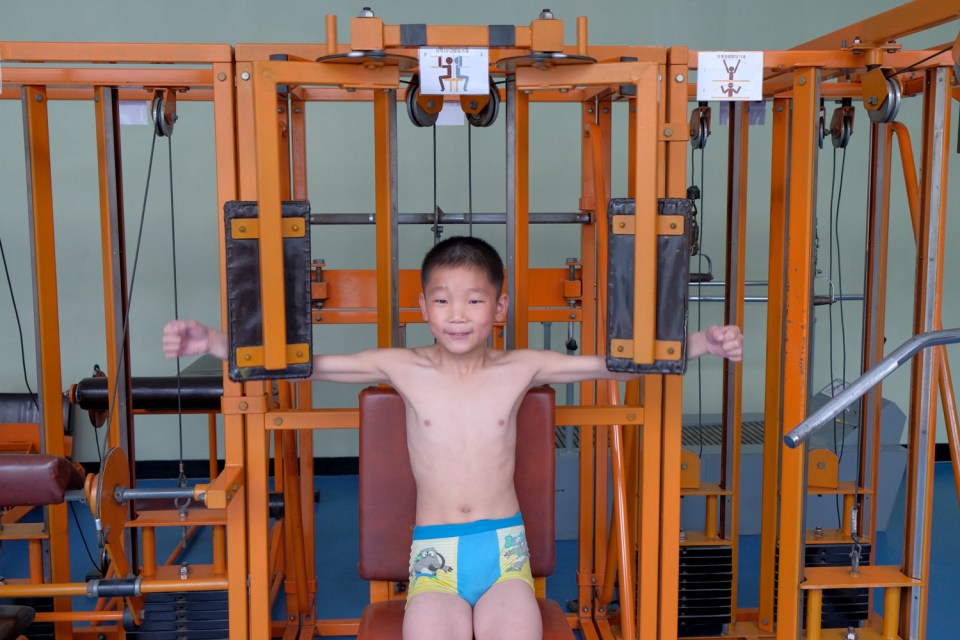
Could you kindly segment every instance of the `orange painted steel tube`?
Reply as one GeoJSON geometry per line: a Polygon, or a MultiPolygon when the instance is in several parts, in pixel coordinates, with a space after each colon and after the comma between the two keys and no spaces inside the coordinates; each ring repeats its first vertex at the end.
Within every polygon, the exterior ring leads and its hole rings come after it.
{"type": "Polygon", "coordinates": [[[914,0],[806,42],[793,48],[799,50],[836,49],[845,41],[851,46],[857,38],[865,44],[874,44],[881,45],[956,19],[960,9],[960,4],[955,0],[914,0]]]}
{"type": "Polygon", "coordinates": [[[337,17],[335,14],[327,14],[325,17],[325,38],[326,54],[331,55],[336,54],[338,50],[337,17]]]}
{"type": "Polygon", "coordinates": [[[637,98],[631,104],[637,109],[632,115],[634,122],[634,136],[631,141],[636,150],[636,168],[629,180],[633,185],[635,205],[634,300],[634,361],[640,363],[653,363],[656,330],[657,216],[657,174],[659,162],[657,157],[658,139],[657,123],[658,69],[655,65],[645,65],[636,79],[637,98]]]}
{"type": "Polygon", "coordinates": [[[899,587],[889,586],[884,589],[884,614],[881,632],[881,637],[885,640],[897,640],[899,637],[898,633],[901,592],[899,587]]]}
{"type": "Polygon", "coordinates": [[[0,47],[0,57],[8,61],[47,63],[56,62],[127,63],[204,63],[229,62],[233,56],[232,48],[228,45],[218,44],[164,44],[142,43],[96,43],[74,42],[1,42],[0,47]]]}
{"type": "Polygon", "coordinates": [[[395,226],[396,222],[395,181],[393,174],[395,158],[394,135],[396,104],[394,92],[380,91],[374,93],[375,182],[376,210],[377,334],[378,348],[398,347],[396,296],[394,292],[398,285],[393,276],[398,262],[395,226]]]}
{"type": "Polygon", "coordinates": [[[655,629],[659,610],[658,597],[660,546],[661,473],[660,468],[662,435],[656,425],[662,424],[663,376],[645,376],[643,380],[644,389],[643,396],[647,422],[641,433],[640,467],[641,471],[639,521],[635,524],[639,541],[637,561],[639,569],[637,575],[637,630],[655,629]]]}
{"type": "MultiPolygon", "coordinates": [[[[65,456],[63,421],[60,398],[62,389],[56,261],[49,132],[46,89],[41,87],[23,87],[24,136],[26,145],[29,203],[35,289],[35,311],[37,322],[39,396],[42,401],[43,423],[43,453],[65,456]]],[[[67,509],[66,504],[47,506],[51,579],[55,581],[69,580],[70,572],[67,509]]],[[[58,623],[56,627],[57,637],[69,640],[73,631],[68,624],[58,623]]],[[[59,598],[54,601],[55,611],[69,611],[72,605],[68,599],[59,598]]]]}
{"type": "MultiPolygon", "coordinates": [[[[746,260],[749,135],[749,103],[731,103],[738,105],[730,112],[731,122],[735,120],[728,148],[729,179],[727,197],[727,238],[725,256],[725,283],[724,323],[743,327],[746,260]]],[[[733,492],[720,497],[720,536],[730,541],[732,566],[739,567],[740,469],[742,443],[743,363],[723,360],[723,382],[722,421],[723,441],[721,457],[721,487],[733,492]]],[[[731,582],[731,626],[735,628],[737,620],[737,600],[739,571],[734,570],[731,582]]]]}
{"type": "Polygon", "coordinates": [[[152,578],[156,576],[157,563],[156,548],[156,531],[154,527],[146,527],[141,530],[141,550],[142,554],[141,575],[146,578],[152,578]]]}
{"type": "Polygon", "coordinates": [[[705,525],[704,535],[707,540],[715,540],[718,534],[717,517],[717,506],[718,496],[714,495],[706,495],[705,525]]]}
{"type": "MultiPolygon", "coordinates": [[[[596,636],[592,620],[594,586],[600,578],[596,574],[593,550],[593,537],[595,461],[594,430],[581,427],[579,459],[578,559],[577,580],[578,607],[577,612],[584,635],[594,640],[596,636]]],[[[581,227],[581,255],[582,265],[581,276],[586,294],[582,301],[581,354],[596,354],[596,296],[594,286],[597,277],[596,260],[596,212],[594,208],[591,223],[581,227]]],[[[587,199],[592,199],[595,190],[594,183],[593,166],[594,145],[585,135],[581,140],[581,209],[590,209],[587,199]]],[[[580,383],[580,403],[586,405],[596,405],[595,382],[580,383]]],[[[581,126],[586,127],[597,120],[593,108],[587,103],[581,106],[581,126]]],[[[609,133],[609,113],[601,122],[601,130],[609,133]]],[[[601,153],[601,164],[606,157],[601,153]]]]}
{"type": "Polygon", "coordinates": [[[805,640],[821,640],[821,623],[823,596],[823,592],[818,589],[813,589],[805,591],[806,601],[806,619],[805,640]]]}
{"type": "MultiPolygon", "coordinates": [[[[635,606],[633,598],[634,588],[632,560],[633,553],[629,545],[630,536],[628,529],[626,502],[626,485],[624,469],[624,455],[622,445],[622,427],[618,425],[610,425],[611,461],[614,497],[613,506],[615,513],[612,525],[617,541],[617,552],[621,614],[621,629],[624,638],[632,639],[636,637],[636,623],[634,617],[635,606]]],[[[618,385],[613,381],[606,381],[611,404],[617,404],[618,385]]],[[[610,567],[607,569],[607,579],[612,580],[610,567]]]]}
{"type": "MultiPolygon", "coordinates": [[[[810,337],[812,265],[810,259],[813,243],[814,198],[816,175],[816,127],[819,108],[819,69],[804,68],[795,71],[790,160],[791,171],[787,233],[785,340],[783,359],[783,423],[784,433],[803,420],[806,414],[810,337]]],[[[800,631],[799,588],[802,579],[803,559],[800,553],[804,543],[802,512],[805,498],[805,448],[788,449],[781,444],[780,539],[780,553],[777,595],[777,639],[784,640],[796,638],[800,631]]]]}
{"type": "MultiPolygon", "coordinates": [[[[268,469],[269,453],[263,415],[245,415],[246,428],[247,462],[245,467],[247,482],[247,527],[248,571],[251,578],[249,586],[249,615],[250,637],[268,638],[270,622],[269,586],[263,578],[270,575],[269,556],[268,469]]],[[[247,387],[262,386],[262,383],[248,383],[247,387]]]]}
{"type": "Polygon", "coordinates": [[[291,431],[285,431],[283,435],[283,454],[286,479],[284,490],[285,518],[285,524],[290,530],[293,546],[288,552],[292,554],[295,571],[296,592],[298,609],[302,615],[310,614],[308,595],[305,556],[306,558],[303,524],[301,494],[298,474],[299,466],[297,458],[297,434],[291,431]]]}
{"type": "Polygon", "coordinates": [[[773,101],[772,128],[770,225],[769,255],[766,354],[766,374],[764,408],[764,441],[761,524],[758,626],[764,631],[773,632],[775,592],[775,580],[774,565],[776,557],[780,443],[782,423],[781,402],[783,368],[782,351],[784,328],[784,282],[787,197],[789,192],[789,124],[790,100],[778,99],[773,101]]]}
{"type": "Polygon", "coordinates": [[[43,547],[41,539],[31,539],[28,543],[28,553],[30,581],[34,583],[42,583],[44,579],[43,562],[43,547]]]}
{"type": "Polygon", "coordinates": [[[253,84],[253,98],[256,140],[258,212],[260,223],[259,253],[260,261],[260,285],[262,309],[262,326],[264,357],[264,366],[269,370],[283,369],[287,364],[285,351],[286,339],[285,327],[286,317],[284,287],[277,285],[283,282],[283,260],[281,218],[281,187],[279,171],[280,159],[277,129],[276,98],[278,81],[271,72],[272,67],[260,68],[261,63],[254,63],[253,84]]]}
{"type": "MultiPolygon", "coordinates": [[[[942,311],[943,274],[949,154],[949,136],[944,133],[950,131],[951,97],[947,67],[927,71],[924,98],[918,245],[913,329],[915,334],[932,330],[942,311]]],[[[915,358],[911,371],[911,405],[909,413],[909,425],[906,506],[903,564],[905,574],[926,581],[928,575],[932,510],[933,472],[936,420],[936,379],[938,353],[919,353],[915,358]]],[[[914,587],[901,606],[900,634],[922,637],[925,632],[928,589],[924,587],[914,587]]]]}
{"type": "Polygon", "coordinates": [[[514,348],[522,349],[528,347],[529,321],[529,125],[529,95],[519,90],[514,93],[516,103],[514,107],[515,155],[514,180],[515,187],[514,212],[514,257],[514,299],[510,300],[514,318],[514,348]]]}
{"type": "MultiPolygon", "coordinates": [[[[960,496],[960,430],[956,399],[953,392],[952,376],[947,352],[944,347],[937,347],[939,363],[938,385],[950,448],[951,458],[957,495],[960,496]]],[[[919,237],[919,189],[909,131],[902,123],[894,122],[891,126],[897,138],[900,152],[908,203],[915,240],[919,237]]],[[[935,320],[934,329],[942,329],[942,319],[938,316],[935,320]]]]}

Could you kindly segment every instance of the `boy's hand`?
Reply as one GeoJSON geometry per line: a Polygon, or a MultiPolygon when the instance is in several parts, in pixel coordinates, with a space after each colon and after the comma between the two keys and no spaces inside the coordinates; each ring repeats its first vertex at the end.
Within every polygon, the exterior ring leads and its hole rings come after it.
{"type": "Polygon", "coordinates": [[[712,326],[705,330],[689,335],[687,343],[687,359],[692,360],[707,354],[711,354],[734,361],[740,361],[742,357],[742,350],[743,338],[738,326],[734,325],[712,326]]]}
{"type": "Polygon", "coordinates": [[[162,340],[164,353],[168,358],[209,353],[224,360],[227,355],[226,337],[219,331],[210,328],[194,320],[176,320],[170,322],[164,327],[162,340]]]}
{"type": "Polygon", "coordinates": [[[737,325],[727,325],[725,326],[712,326],[703,332],[705,342],[706,352],[733,361],[742,361],[743,336],[737,325]]]}

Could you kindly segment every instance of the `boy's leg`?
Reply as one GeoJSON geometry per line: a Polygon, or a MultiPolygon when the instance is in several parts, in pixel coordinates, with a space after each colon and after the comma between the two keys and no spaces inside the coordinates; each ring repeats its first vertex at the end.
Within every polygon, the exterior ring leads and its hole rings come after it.
{"type": "Polygon", "coordinates": [[[538,605],[531,586],[522,579],[511,579],[493,585],[477,602],[473,611],[473,628],[477,640],[539,640],[542,636],[542,623],[538,605]]]}
{"type": "Polygon", "coordinates": [[[471,606],[459,596],[445,593],[423,592],[410,599],[406,606],[403,624],[403,639],[408,640],[471,640],[473,632],[471,606]]]}

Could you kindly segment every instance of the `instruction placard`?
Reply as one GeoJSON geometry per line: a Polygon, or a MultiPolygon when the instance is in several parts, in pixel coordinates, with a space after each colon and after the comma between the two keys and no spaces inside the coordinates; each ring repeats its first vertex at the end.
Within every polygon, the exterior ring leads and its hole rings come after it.
{"type": "Polygon", "coordinates": [[[763,58],[763,51],[699,51],[698,56],[697,81],[697,101],[753,101],[762,100],[763,58]]]}
{"type": "Polygon", "coordinates": [[[489,59],[488,50],[484,48],[420,48],[419,53],[420,92],[424,95],[486,95],[489,91],[489,59]]]}

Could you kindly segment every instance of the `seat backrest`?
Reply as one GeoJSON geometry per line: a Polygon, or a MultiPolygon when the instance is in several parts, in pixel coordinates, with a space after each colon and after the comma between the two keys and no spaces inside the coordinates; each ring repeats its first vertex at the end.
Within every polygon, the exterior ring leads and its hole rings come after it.
{"type": "MultiPolygon", "coordinates": [[[[416,490],[407,448],[404,402],[396,391],[386,388],[368,388],[360,393],[359,463],[359,574],[367,580],[403,581],[408,579],[409,559],[416,505],[416,490]]],[[[528,391],[518,411],[516,460],[514,480],[525,525],[533,575],[539,577],[551,574],[555,563],[555,498],[554,391],[546,386],[528,391]]]]}

